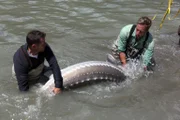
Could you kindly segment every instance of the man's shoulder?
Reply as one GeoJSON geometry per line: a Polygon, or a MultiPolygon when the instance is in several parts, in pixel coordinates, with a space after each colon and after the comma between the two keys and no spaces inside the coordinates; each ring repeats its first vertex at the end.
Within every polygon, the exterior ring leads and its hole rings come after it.
{"type": "MultiPolygon", "coordinates": [[[[18,48],[14,54],[13,58],[15,62],[15,60],[20,60],[20,61],[24,59],[24,57],[23,52],[21,47],[22,47],[22,46],[20,47],[18,48]]],[[[23,46],[24,47],[24,44],[23,46]]]]}
{"type": "Polygon", "coordinates": [[[54,56],[54,55],[53,51],[48,43],[46,43],[46,45],[45,49],[43,53],[44,57],[49,57],[52,56],[50,57],[54,56]]]}
{"type": "Polygon", "coordinates": [[[124,31],[125,31],[129,32],[131,29],[133,25],[134,24],[129,24],[125,26],[121,29],[124,31]]]}
{"type": "Polygon", "coordinates": [[[22,47],[18,48],[14,54],[15,55],[12,57],[16,58],[14,57],[19,57],[19,56],[21,53],[21,48],[22,47]]]}
{"type": "Polygon", "coordinates": [[[128,37],[130,33],[131,29],[133,25],[134,24],[129,24],[125,26],[121,29],[120,35],[121,33],[121,36],[125,36],[128,37]]]}
{"type": "Polygon", "coordinates": [[[119,38],[120,37],[124,39],[122,40],[126,40],[128,37],[130,33],[131,29],[133,25],[134,24],[129,24],[125,26],[120,30],[119,38]]]}
{"type": "Polygon", "coordinates": [[[50,45],[47,43],[46,44],[45,50],[46,49],[51,49],[50,45]]]}
{"type": "Polygon", "coordinates": [[[16,52],[14,53],[13,60],[14,66],[19,69],[21,68],[22,69],[23,68],[25,70],[28,68],[29,64],[25,55],[23,51],[22,52],[22,47],[25,51],[26,49],[26,45],[22,45],[22,46],[18,48],[16,52]]]}
{"type": "Polygon", "coordinates": [[[48,52],[47,53],[50,51],[52,51],[52,50],[49,44],[47,42],[46,45],[44,53],[48,52]]]}
{"type": "Polygon", "coordinates": [[[148,38],[148,42],[153,42],[153,37],[151,33],[149,31],[148,35],[149,33],[148,38]]]}

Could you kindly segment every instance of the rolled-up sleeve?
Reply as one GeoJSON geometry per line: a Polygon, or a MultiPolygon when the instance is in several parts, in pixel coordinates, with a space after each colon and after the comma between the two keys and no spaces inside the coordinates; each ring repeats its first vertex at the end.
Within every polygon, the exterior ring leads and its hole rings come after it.
{"type": "Polygon", "coordinates": [[[147,65],[150,64],[152,56],[153,58],[154,48],[154,41],[151,35],[149,39],[148,41],[149,41],[145,51],[142,57],[143,59],[143,63],[145,66],[149,66],[147,65]]]}

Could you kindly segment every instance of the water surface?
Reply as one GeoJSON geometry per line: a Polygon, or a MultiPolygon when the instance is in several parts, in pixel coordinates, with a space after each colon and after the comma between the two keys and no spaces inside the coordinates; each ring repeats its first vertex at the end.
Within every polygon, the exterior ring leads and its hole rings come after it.
{"type": "MultiPolygon", "coordinates": [[[[162,0],[97,0],[51,0],[53,1],[43,0],[39,1],[35,0],[0,0],[0,62],[0,82],[0,116],[2,120],[67,120],[71,119],[76,120],[90,120],[94,119],[99,120],[119,119],[124,120],[180,120],[180,67],[179,63],[180,59],[180,47],[177,45],[178,41],[177,29],[180,24],[180,20],[179,16],[173,20],[166,19],[161,30],[158,29],[160,22],[167,7],[167,0],[160,6],[162,0]],[[37,29],[46,32],[47,36],[46,40],[53,49],[61,69],[80,62],[92,60],[99,60],[104,61],[112,43],[117,37],[121,28],[127,24],[135,24],[137,20],[140,16],[147,16],[151,18],[157,14],[150,31],[153,35],[155,42],[155,51],[154,55],[157,63],[155,73],[151,74],[147,77],[143,75],[137,76],[133,79],[119,85],[110,82],[106,82],[99,84],[94,84],[81,88],[64,92],[63,94],[51,97],[39,93],[37,86],[27,93],[19,93],[16,81],[12,78],[11,74],[12,58],[14,53],[20,46],[24,44],[27,32],[33,29],[37,29]]],[[[171,16],[175,15],[180,7],[180,0],[174,0],[171,11],[171,16]]]]}

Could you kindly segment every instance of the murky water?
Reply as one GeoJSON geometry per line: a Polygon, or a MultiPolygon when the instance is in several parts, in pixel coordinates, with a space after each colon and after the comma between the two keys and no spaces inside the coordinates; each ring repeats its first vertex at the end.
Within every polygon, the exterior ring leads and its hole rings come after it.
{"type": "MultiPolygon", "coordinates": [[[[0,67],[1,65],[0,74],[0,118],[3,120],[53,120],[90,120],[94,119],[99,120],[119,119],[124,120],[180,120],[180,67],[179,63],[180,59],[180,47],[177,45],[178,41],[177,29],[180,24],[180,18],[179,16],[173,20],[166,19],[162,29],[158,30],[160,22],[167,7],[167,0],[160,6],[162,0],[88,0],[54,0],[50,1],[46,0],[39,1],[35,0],[28,1],[20,0],[0,0],[0,67]],[[155,57],[157,65],[155,72],[147,77],[139,72],[139,74],[135,74],[134,79],[129,80],[119,85],[107,82],[96,84],[73,90],[67,91],[60,95],[49,97],[38,92],[38,88],[34,87],[29,93],[19,93],[16,82],[11,76],[12,57],[14,53],[25,41],[26,33],[33,29],[38,29],[47,33],[47,41],[53,49],[57,57],[59,64],[62,68],[81,62],[92,60],[105,60],[111,44],[117,37],[121,28],[127,24],[135,23],[139,17],[145,15],[152,18],[156,13],[157,16],[150,31],[153,34],[155,42],[155,57]]],[[[171,15],[173,17],[180,7],[180,0],[174,0],[171,15]]]]}

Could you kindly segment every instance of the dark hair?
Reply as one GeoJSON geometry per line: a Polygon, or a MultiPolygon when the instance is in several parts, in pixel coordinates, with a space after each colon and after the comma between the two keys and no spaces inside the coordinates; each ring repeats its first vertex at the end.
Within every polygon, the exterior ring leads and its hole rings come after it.
{"type": "Polygon", "coordinates": [[[178,34],[180,37],[180,26],[179,24],[178,34]]]}
{"type": "Polygon", "coordinates": [[[45,33],[38,30],[33,30],[29,32],[26,37],[26,41],[29,48],[32,44],[36,44],[40,43],[40,39],[43,38],[45,38],[46,34],[45,33]]]}
{"type": "Polygon", "coordinates": [[[140,18],[139,19],[137,23],[137,24],[146,25],[147,27],[147,31],[151,26],[152,22],[151,19],[147,18],[149,17],[144,16],[140,18]]]}

